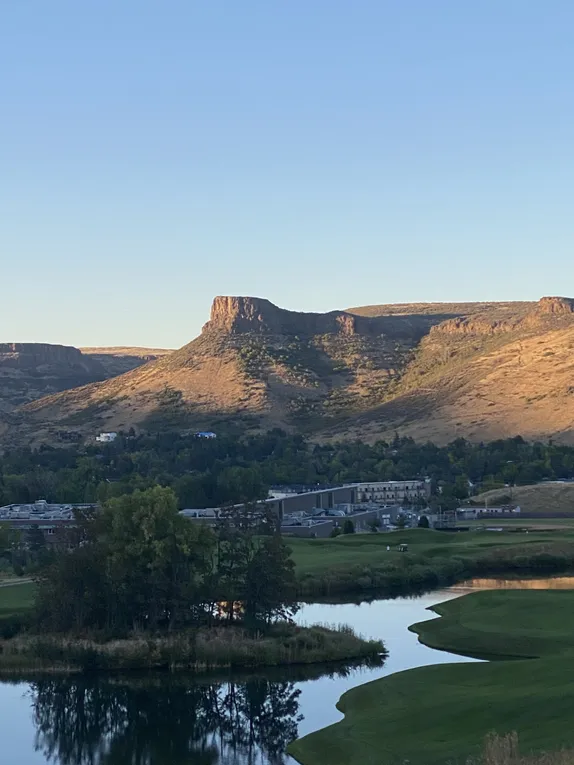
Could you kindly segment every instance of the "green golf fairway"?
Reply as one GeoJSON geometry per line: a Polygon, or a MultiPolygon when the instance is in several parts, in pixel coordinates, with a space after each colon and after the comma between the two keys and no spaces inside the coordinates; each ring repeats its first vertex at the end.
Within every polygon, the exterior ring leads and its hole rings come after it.
{"type": "Polygon", "coordinates": [[[425,643],[452,651],[500,660],[482,664],[439,665],[410,670],[355,688],[343,695],[338,705],[345,715],[344,720],[292,743],[288,751],[304,765],[401,765],[407,761],[412,765],[462,765],[468,757],[478,753],[485,735],[493,730],[501,734],[515,730],[519,733],[523,751],[556,750],[574,743],[572,712],[574,705],[574,591],[496,591],[472,594],[446,603],[437,608],[443,618],[417,625],[413,628],[425,643]],[[520,660],[504,660],[510,656],[540,657],[520,660]]]}

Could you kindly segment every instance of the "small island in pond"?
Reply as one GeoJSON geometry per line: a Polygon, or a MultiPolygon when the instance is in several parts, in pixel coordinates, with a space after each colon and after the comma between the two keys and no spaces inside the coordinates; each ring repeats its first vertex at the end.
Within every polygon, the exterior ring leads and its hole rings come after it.
{"type": "Polygon", "coordinates": [[[31,670],[58,671],[109,671],[155,669],[189,669],[197,671],[222,667],[254,667],[331,662],[362,659],[377,660],[385,651],[382,642],[362,639],[350,627],[298,626],[291,620],[297,610],[295,573],[290,551],[275,528],[275,520],[263,507],[246,505],[229,509],[216,531],[204,524],[193,524],[177,512],[176,497],[170,489],[158,487],[108,501],[101,509],[87,509],[78,513],[77,522],[54,548],[43,550],[32,607],[5,614],[0,607],[0,672],[31,670]]]}

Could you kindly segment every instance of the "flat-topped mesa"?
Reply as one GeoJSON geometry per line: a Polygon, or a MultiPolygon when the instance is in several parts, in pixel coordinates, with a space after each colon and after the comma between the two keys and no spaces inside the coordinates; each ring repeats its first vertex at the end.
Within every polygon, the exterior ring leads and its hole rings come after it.
{"type": "Polygon", "coordinates": [[[543,297],[539,300],[536,310],[538,314],[566,315],[574,313],[574,299],[565,297],[557,297],[549,296],[547,297],[543,297]]]}
{"type": "Polygon", "coordinates": [[[25,370],[40,367],[65,367],[83,371],[95,376],[104,376],[104,370],[98,362],[83,354],[76,347],[41,343],[0,343],[0,366],[12,367],[25,370]]]}
{"type": "Polygon", "coordinates": [[[283,335],[312,335],[338,333],[350,335],[355,334],[361,318],[342,311],[335,311],[327,313],[304,313],[281,309],[266,299],[251,297],[218,296],[213,301],[210,320],[203,326],[203,332],[220,331],[236,334],[255,332],[266,332],[283,335]]]}

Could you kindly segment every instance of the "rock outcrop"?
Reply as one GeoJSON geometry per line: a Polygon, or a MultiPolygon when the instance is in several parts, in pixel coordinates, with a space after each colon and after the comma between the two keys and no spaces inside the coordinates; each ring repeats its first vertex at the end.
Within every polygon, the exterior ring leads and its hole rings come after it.
{"type": "Polygon", "coordinates": [[[325,313],[296,312],[280,308],[268,300],[254,297],[218,296],[213,300],[210,319],[203,327],[203,335],[215,332],[239,335],[253,333],[266,333],[279,336],[306,337],[314,337],[323,335],[360,336],[383,336],[406,339],[418,339],[428,331],[430,327],[442,321],[442,317],[430,315],[394,315],[371,317],[363,316],[346,311],[333,311],[325,313]]]}
{"type": "Polygon", "coordinates": [[[63,371],[65,373],[84,374],[88,377],[96,378],[105,376],[104,370],[100,363],[83,354],[77,348],[70,346],[57,345],[38,343],[0,343],[0,366],[30,371],[43,368],[63,371]]]}
{"type": "Polygon", "coordinates": [[[210,320],[203,328],[204,333],[219,331],[237,334],[253,332],[267,332],[279,335],[314,335],[336,333],[351,335],[357,331],[357,317],[342,311],[335,311],[323,314],[297,312],[281,309],[266,299],[251,297],[218,296],[213,301],[210,320]]]}
{"type": "Polygon", "coordinates": [[[569,315],[574,313],[574,299],[565,297],[542,297],[537,306],[537,311],[539,314],[564,315],[569,315]]]}
{"type": "Polygon", "coordinates": [[[54,392],[65,390],[106,378],[104,367],[97,361],[81,353],[77,348],[69,346],[34,343],[0,343],[0,409],[7,412],[20,405],[54,392]]]}

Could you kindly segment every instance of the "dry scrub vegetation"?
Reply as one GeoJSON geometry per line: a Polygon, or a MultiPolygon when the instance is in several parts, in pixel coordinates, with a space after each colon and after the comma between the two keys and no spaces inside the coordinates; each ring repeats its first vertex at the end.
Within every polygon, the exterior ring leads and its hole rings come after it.
{"type": "Polygon", "coordinates": [[[509,734],[501,736],[493,733],[486,738],[482,755],[478,760],[472,759],[468,760],[466,765],[574,765],[574,750],[564,750],[556,752],[547,752],[535,754],[520,754],[518,734],[514,732],[509,734]]]}

